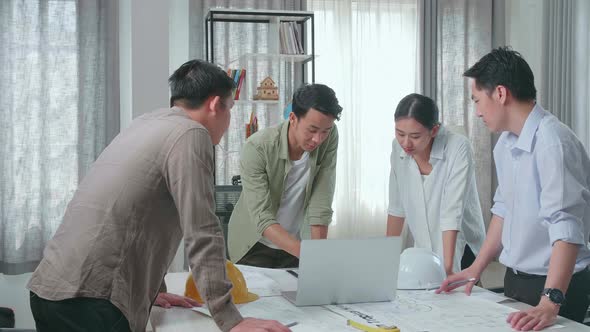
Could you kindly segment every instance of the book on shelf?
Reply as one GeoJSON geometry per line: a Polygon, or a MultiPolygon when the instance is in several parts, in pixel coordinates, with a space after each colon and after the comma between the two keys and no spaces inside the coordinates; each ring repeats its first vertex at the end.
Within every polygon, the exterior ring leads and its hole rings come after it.
{"type": "Polygon", "coordinates": [[[244,82],[246,73],[246,69],[228,69],[227,72],[228,76],[234,80],[235,88],[232,96],[234,100],[238,100],[240,96],[240,92],[244,82]]]}
{"type": "Polygon", "coordinates": [[[301,35],[300,26],[295,22],[281,22],[279,27],[280,51],[281,54],[305,54],[304,50],[301,35]]]}
{"type": "Polygon", "coordinates": [[[250,115],[250,119],[248,123],[246,125],[246,138],[249,138],[250,136],[258,131],[258,122],[257,117],[254,112],[253,110],[250,115]]]}

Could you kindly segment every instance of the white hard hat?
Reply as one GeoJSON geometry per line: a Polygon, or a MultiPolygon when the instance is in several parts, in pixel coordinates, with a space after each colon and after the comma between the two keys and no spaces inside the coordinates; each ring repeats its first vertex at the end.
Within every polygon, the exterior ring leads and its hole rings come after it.
{"type": "Polygon", "coordinates": [[[440,287],[446,275],[441,258],[436,254],[425,248],[408,248],[400,255],[400,261],[398,279],[398,289],[405,290],[431,289],[440,287]]]}

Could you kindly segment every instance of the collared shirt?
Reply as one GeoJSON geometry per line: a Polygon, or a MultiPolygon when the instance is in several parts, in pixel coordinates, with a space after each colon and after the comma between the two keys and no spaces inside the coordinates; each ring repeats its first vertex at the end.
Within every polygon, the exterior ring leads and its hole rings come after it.
{"type": "Polygon", "coordinates": [[[587,246],[590,228],[590,161],[584,148],[574,133],[554,116],[536,104],[529,115],[519,137],[510,132],[503,132],[494,149],[494,157],[499,183],[494,199],[492,213],[503,218],[501,263],[511,268],[530,274],[547,275],[553,243],[558,240],[580,245],[574,272],[580,271],[590,264],[590,251],[587,246]]]}
{"type": "MultiPolygon", "coordinates": [[[[288,135],[289,121],[285,121],[281,125],[260,131],[250,137],[242,148],[240,163],[240,168],[243,190],[230,218],[228,237],[228,247],[230,259],[235,262],[239,261],[255,243],[259,241],[265,229],[270,226],[277,223],[277,213],[285,187],[285,180],[292,166],[289,156],[288,148],[288,135]]],[[[335,186],[338,134],[337,127],[333,126],[326,140],[314,150],[309,153],[309,178],[305,189],[304,210],[304,220],[300,230],[300,239],[310,239],[311,225],[329,225],[332,220],[332,204],[335,186]]]]}
{"type": "Polygon", "coordinates": [[[214,212],[214,196],[213,173],[214,168],[213,145],[207,129],[189,117],[182,109],[172,107],[143,115],[134,120],[129,128],[123,130],[101,154],[80,184],[65,213],[62,223],[44,251],[44,257],[28,284],[28,288],[42,298],[55,301],[78,297],[109,299],[125,315],[132,331],[144,331],[150,314],[150,310],[183,235],[194,279],[202,297],[206,300],[215,321],[223,331],[228,331],[243,319],[231,300],[230,290],[232,286],[226,276],[224,241],[219,221],[214,212]]]}
{"type": "Polygon", "coordinates": [[[442,127],[434,140],[429,162],[432,166],[431,174],[423,178],[414,159],[403,150],[395,139],[392,145],[388,215],[404,217],[414,239],[415,246],[430,249],[444,259],[442,232],[450,230],[458,230],[453,268],[454,272],[460,270],[460,263],[466,242],[477,255],[482,245],[485,235],[485,228],[477,191],[471,146],[467,138],[442,127]]]}

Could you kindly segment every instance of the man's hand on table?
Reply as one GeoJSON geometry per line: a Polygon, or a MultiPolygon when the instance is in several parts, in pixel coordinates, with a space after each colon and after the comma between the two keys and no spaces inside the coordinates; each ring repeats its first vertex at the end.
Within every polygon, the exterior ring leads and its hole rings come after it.
{"type": "Polygon", "coordinates": [[[542,296],[538,305],[523,311],[511,313],[506,320],[511,326],[514,329],[518,331],[527,331],[531,330],[538,331],[554,324],[556,321],[559,310],[559,306],[551,302],[546,296],[542,296]]]}
{"type": "MultiPolygon", "coordinates": [[[[507,316],[507,321],[515,331],[526,331],[533,330],[538,331],[555,324],[559,310],[559,307],[551,302],[547,297],[542,296],[539,304],[535,307],[522,311],[512,313],[507,316]]],[[[449,292],[458,287],[462,286],[462,283],[455,286],[449,286],[450,283],[471,278],[479,279],[481,273],[472,266],[471,267],[448,277],[442,284],[436,293],[449,292]]],[[[465,294],[470,295],[475,282],[470,282],[465,285],[465,294]]]]}
{"type": "Polygon", "coordinates": [[[190,298],[174,294],[160,292],[157,297],[153,305],[159,306],[165,308],[171,308],[172,306],[176,306],[188,308],[197,307],[202,306],[198,302],[190,298]]]}
{"type": "Polygon", "coordinates": [[[475,269],[472,264],[472,266],[459,272],[455,274],[452,274],[445,279],[439,288],[434,292],[438,294],[444,292],[449,292],[461,286],[465,286],[465,294],[470,295],[473,287],[479,279],[482,273],[475,269]],[[474,281],[464,283],[459,283],[462,281],[466,281],[473,278],[474,281]],[[451,284],[457,281],[457,284],[451,284]]]}
{"type": "Polygon", "coordinates": [[[243,320],[231,329],[230,332],[287,332],[291,331],[289,328],[274,320],[267,320],[251,318],[245,318],[243,320]]]}

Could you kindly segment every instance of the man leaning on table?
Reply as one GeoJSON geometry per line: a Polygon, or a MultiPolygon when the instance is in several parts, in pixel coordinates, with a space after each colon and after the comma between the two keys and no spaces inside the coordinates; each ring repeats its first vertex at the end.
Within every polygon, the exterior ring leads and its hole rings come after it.
{"type": "Polygon", "coordinates": [[[285,332],[290,330],[277,322],[242,317],[233,303],[230,291],[232,286],[226,275],[224,242],[219,222],[215,214],[213,176],[214,165],[213,145],[218,143],[230,124],[233,82],[222,69],[201,60],[194,60],[181,65],[169,79],[171,90],[171,108],[161,109],[138,117],[109,144],[89,170],[66,209],[62,223],[44,251],[44,257],[29,282],[31,307],[38,332],[71,331],[145,331],[152,304],[164,306],[174,305],[191,306],[191,299],[158,292],[183,235],[194,279],[216,323],[222,331],[252,331],[285,332]]]}
{"type": "MultiPolygon", "coordinates": [[[[519,53],[507,48],[499,48],[486,55],[463,74],[469,78],[477,116],[481,117],[490,131],[502,133],[493,151],[498,179],[498,184],[492,209],[493,215],[484,244],[474,263],[468,268],[448,278],[437,292],[448,291],[459,286],[449,286],[450,282],[472,278],[478,280],[487,265],[499,254],[499,259],[507,268],[504,283],[505,295],[535,307],[509,315],[507,320],[515,330],[539,330],[555,323],[557,314],[582,323],[589,305],[590,283],[590,251],[588,247],[590,224],[590,161],[583,146],[571,130],[537,103],[533,72],[519,53]]],[[[473,286],[471,281],[464,290],[469,294],[473,286]]]]}
{"type": "Polygon", "coordinates": [[[299,88],[293,95],[293,110],[286,121],[278,127],[268,128],[255,134],[244,144],[241,155],[240,166],[243,189],[229,222],[228,244],[230,259],[240,264],[271,268],[297,267],[301,238],[326,239],[328,230],[328,226],[332,219],[332,202],[334,193],[338,136],[335,120],[339,119],[342,109],[333,90],[326,85],[312,84],[299,88]]]}

